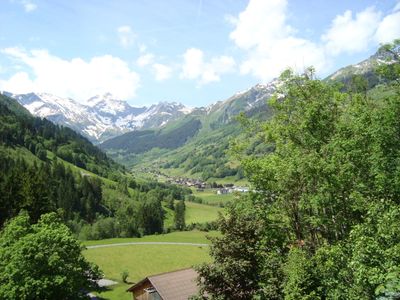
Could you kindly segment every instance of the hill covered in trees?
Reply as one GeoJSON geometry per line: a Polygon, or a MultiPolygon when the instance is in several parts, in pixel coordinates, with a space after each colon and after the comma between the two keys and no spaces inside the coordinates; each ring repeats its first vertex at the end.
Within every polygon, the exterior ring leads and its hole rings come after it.
{"type": "Polygon", "coordinates": [[[0,179],[0,225],[23,210],[28,212],[32,222],[36,222],[43,213],[56,211],[77,235],[83,238],[99,238],[119,236],[136,236],[163,231],[163,221],[165,217],[162,201],[168,199],[184,200],[184,195],[189,192],[171,185],[146,182],[138,182],[119,165],[107,157],[103,152],[81,136],[70,129],[53,124],[45,119],[35,118],[14,100],[0,94],[0,170],[2,175],[0,179]]]}
{"type": "Polygon", "coordinates": [[[111,139],[101,144],[101,148],[106,149],[117,149],[122,151],[127,154],[132,154],[143,153],[154,148],[175,149],[183,145],[199,131],[201,127],[201,122],[195,118],[184,118],[178,125],[171,128],[156,130],[133,131],[111,139]]]}

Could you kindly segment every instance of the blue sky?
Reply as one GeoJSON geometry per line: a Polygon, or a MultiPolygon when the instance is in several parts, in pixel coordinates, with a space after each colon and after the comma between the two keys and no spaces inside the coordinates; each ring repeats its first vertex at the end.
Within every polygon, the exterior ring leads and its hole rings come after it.
{"type": "Polygon", "coordinates": [[[70,97],[83,103],[91,96],[109,92],[135,106],[146,105],[162,101],[178,101],[190,106],[203,106],[216,101],[225,99],[236,92],[270,80],[279,75],[284,68],[291,67],[299,71],[312,64],[316,68],[319,76],[323,77],[343,66],[363,60],[376,51],[380,43],[388,42],[400,36],[400,2],[357,0],[350,1],[284,0],[153,0],[95,0],[0,0],[0,89],[16,93],[34,92],[47,92],[63,97],[70,97]]]}

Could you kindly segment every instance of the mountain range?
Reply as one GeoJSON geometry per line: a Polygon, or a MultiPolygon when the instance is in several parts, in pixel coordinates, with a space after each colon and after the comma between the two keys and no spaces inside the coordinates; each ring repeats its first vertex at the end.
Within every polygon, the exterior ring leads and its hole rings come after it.
{"type": "Polygon", "coordinates": [[[52,122],[72,128],[96,144],[131,131],[162,128],[169,123],[187,115],[208,114],[222,112],[217,122],[223,122],[229,120],[230,116],[238,114],[240,111],[247,110],[264,103],[259,101],[265,98],[263,93],[272,94],[274,90],[274,81],[265,85],[259,84],[245,91],[239,92],[224,101],[219,101],[206,107],[192,108],[176,102],[160,102],[147,107],[133,107],[123,100],[116,99],[109,93],[95,96],[87,100],[85,105],[70,98],[63,98],[47,93],[37,93],[15,94],[8,92],[1,93],[15,99],[35,116],[46,118],[52,122]]]}
{"type": "Polygon", "coordinates": [[[186,114],[190,113],[193,109],[187,107],[182,104],[174,102],[162,102],[146,107],[132,107],[125,101],[117,99],[110,94],[98,95],[87,100],[86,104],[82,104],[72,99],[60,97],[46,93],[13,94],[8,92],[3,92],[3,94],[15,99],[31,113],[35,116],[44,117],[55,123],[69,127],[83,135],[93,142],[98,143],[130,131],[141,129],[156,128],[161,127],[174,120],[186,114]]]}

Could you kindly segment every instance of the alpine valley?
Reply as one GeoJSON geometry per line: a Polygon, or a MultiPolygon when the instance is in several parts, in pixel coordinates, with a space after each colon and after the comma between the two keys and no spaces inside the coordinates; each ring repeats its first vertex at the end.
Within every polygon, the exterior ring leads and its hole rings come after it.
{"type": "MultiPolygon", "coordinates": [[[[219,101],[206,107],[190,108],[175,102],[162,102],[146,107],[132,107],[125,101],[116,99],[110,94],[92,97],[84,105],[68,98],[62,98],[45,93],[13,94],[5,92],[3,93],[14,98],[35,116],[44,117],[58,124],[67,126],[82,134],[105,150],[114,160],[126,166],[152,173],[158,173],[163,170],[164,174],[196,178],[204,180],[222,180],[235,181],[243,179],[243,172],[234,158],[229,156],[227,150],[234,140],[245,135],[237,117],[241,112],[251,119],[261,121],[269,118],[272,113],[266,101],[276,92],[281,80],[276,79],[268,83],[256,85],[244,91],[238,92],[224,101],[219,101]]],[[[391,60],[387,52],[380,50],[369,58],[359,63],[342,68],[326,78],[325,81],[342,84],[343,89],[348,89],[352,78],[357,75],[367,79],[368,85],[367,89],[373,93],[382,81],[375,70],[378,65],[391,60]]],[[[268,146],[261,142],[260,137],[249,135],[248,140],[254,153],[264,153],[269,150],[268,146]]]]}

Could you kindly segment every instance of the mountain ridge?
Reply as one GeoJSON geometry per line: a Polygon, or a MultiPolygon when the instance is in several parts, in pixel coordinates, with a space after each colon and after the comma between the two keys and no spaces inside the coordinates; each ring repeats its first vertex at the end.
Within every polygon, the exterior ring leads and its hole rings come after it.
{"type": "Polygon", "coordinates": [[[16,94],[4,91],[0,93],[15,99],[31,113],[35,116],[47,119],[57,124],[67,126],[83,135],[93,142],[98,143],[130,131],[141,129],[158,128],[166,125],[171,121],[191,112],[193,110],[180,103],[174,102],[162,102],[146,107],[133,107],[123,100],[117,99],[109,93],[101,95],[97,95],[89,99],[86,104],[82,104],[70,98],[63,98],[47,93],[38,93],[16,94]]]}

